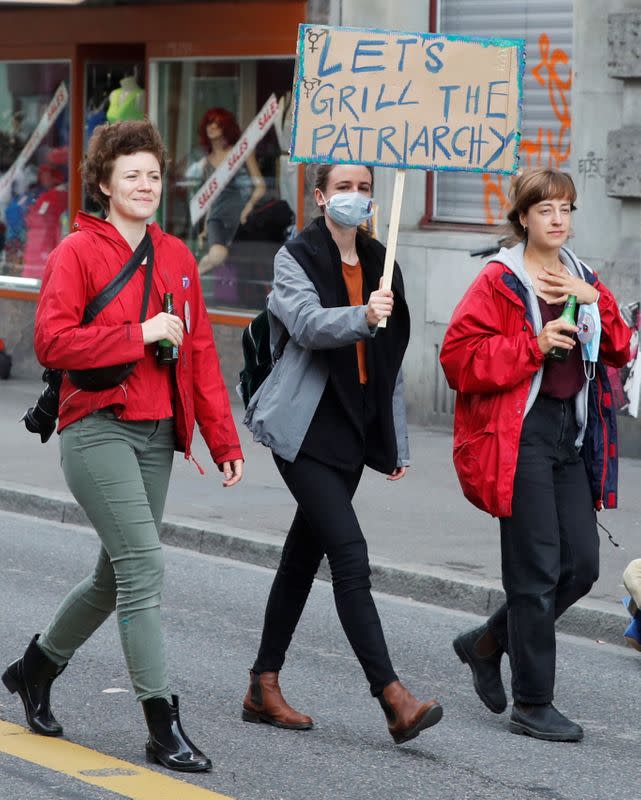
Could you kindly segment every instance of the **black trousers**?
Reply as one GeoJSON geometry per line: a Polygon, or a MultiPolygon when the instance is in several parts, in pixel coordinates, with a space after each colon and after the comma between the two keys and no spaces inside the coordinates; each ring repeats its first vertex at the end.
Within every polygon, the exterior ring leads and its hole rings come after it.
{"type": "Polygon", "coordinates": [[[281,559],[268,600],[259,652],[253,668],[255,672],[279,671],[284,663],[285,656],[308,596],[322,557],[326,554],[330,565],[335,602],[341,624],[370,684],[372,694],[376,696],[390,683],[398,679],[392,667],[380,621],[371,593],[370,570],[366,543],[352,505],[352,499],[361,477],[362,465],[355,473],[334,468],[301,453],[292,464],[274,455],[276,463],[287,486],[299,505],[284,545],[281,559]]]}
{"type": "Polygon", "coordinates": [[[566,402],[539,395],[523,424],[513,494],[512,517],[500,519],[502,562],[502,578],[507,601],[488,621],[489,628],[509,655],[512,674],[512,692],[514,701],[533,704],[551,702],[553,698],[556,656],[555,619],[588,592],[598,578],[599,544],[595,513],[584,463],[574,444],[577,433],[573,399],[566,402]]]}

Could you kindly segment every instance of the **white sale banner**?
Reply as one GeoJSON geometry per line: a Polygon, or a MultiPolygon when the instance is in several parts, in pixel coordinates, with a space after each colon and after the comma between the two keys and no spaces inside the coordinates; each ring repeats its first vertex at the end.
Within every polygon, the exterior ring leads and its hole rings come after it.
{"type": "Polygon", "coordinates": [[[4,196],[5,192],[10,192],[11,184],[16,174],[24,167],[36,150],[68,102],[69,97],[66,86],[63,81],[58,87],[32,134],[17,158],[5,174],[0,179],[0,197],[4,196]]]}

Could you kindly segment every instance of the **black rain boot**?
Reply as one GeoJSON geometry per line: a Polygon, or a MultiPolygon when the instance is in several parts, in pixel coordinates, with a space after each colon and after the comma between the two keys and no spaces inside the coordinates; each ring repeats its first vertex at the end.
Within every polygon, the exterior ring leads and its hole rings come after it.
{"type": "Polygon", "coordinates": [[[569,742],[577,742],[583,740],[583,731],[581,726],[569,719],[555,708],[552,703],[532,705],[514,702],[509,726],[509,730],[515,734],[528,735],[534,738],[548,741],[569,742]]]}
{"type": "Polygon", "coordinates": [[[487,624],[458,636],[453,642],[454,649],[461,661],[468,664],[472,672],[474,688],[478,696],[489,710],[497,714],[503,713],[507,706],[507,697],[503,686],[500,667],[503,651],[498,643],[489,631],[487,624]],[[490,637],[496,646],[494,650],[486,653],[480,654],[477,648],[485,637],[490,637]]]}
{"type": "Polygon", "coordinates": [[[169,769],[186,772],[198,772],[210,770],[212,766],[210,759],[194,746],[183,730],[179,715],[179,697],[172,694],[172,705],[164,698],[152,698],[142,701],[143,709],[149,732],[149,738],[146,744],[146,756],[148,761],[156,762],[169,769]]]}
{"type": "Polygon", "coordinates": [[[12,694],[18,692],[23,704],[28,725],[36,733],[47,736],[60,736],[63,732],[62,726],[57,722],[50,708],[50,691],[53,681],[67,666],[60,667],[50,660],[36,644],[40,634],[36,634],[25,651],[23,657],[9,665],[2,676],[3,683],[12,694]]]}

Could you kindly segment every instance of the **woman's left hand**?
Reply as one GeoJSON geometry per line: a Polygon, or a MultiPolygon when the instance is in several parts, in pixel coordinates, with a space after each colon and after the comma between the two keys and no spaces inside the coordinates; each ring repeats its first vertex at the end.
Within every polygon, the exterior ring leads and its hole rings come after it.
{"type": "Polygon", "coordinates": [[[594,287],[580,278],[566,272],[558,273],[546,267],[537,276],[546,295],[552,298],[546,301],[552,304],[565,303],[569,295],[575,295],[579,304],[591,304],[597,301],[599,293],[594,287]]]}
{"type": "Polygon", "coordinates": [[[407,467],[398,467],[385,479],[391,481],[396,481],[402,478],[406,475],[407,471],[407,467]]]}
{"type": "Polygon", "coordinates": [[[243,459],[238,459],[236,460],[223,462],[219,467],[223,473],[224,477],[223,483],[223,487],[229,487],[234,485],[242,479],[243,471],[243,459]]]}

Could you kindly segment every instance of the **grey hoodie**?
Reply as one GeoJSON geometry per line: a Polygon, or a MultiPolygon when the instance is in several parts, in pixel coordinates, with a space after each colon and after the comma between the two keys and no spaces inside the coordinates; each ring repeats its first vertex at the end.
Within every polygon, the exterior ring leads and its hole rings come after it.
{"type": "MultiPolygon", "coordinates": [[[[488,262],[499,262],[507,266],[523,285],[526,291],[527,299],[527,309],[533,322],[534,332],[538,336],[542,329],[542,320],[538,302],[532,282],[524,266],[524,258],[525,244],[522,242],[510,248],[502,248],[497,255],[491,257],[488,262]]],[[[581,447],[585,433],[587,422],[588,383],[587,379],[582,388],[575,398],[575,410],[577,425],[579,430],[576,442],[577,448],[581,447]]],[[[591,269],[577,258],[575,254],[566,247],[562,247],[559,254],[561,259],[569,273],[585,280],[586,273],[592,273],[591,269]]],[[[543,365],[532,378],[525,410],[525,415],[529,412],[537,397],[541,386],[543,371],[543,365]]]]}

